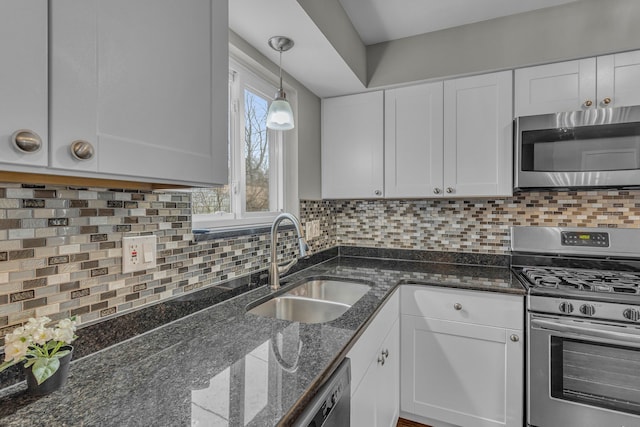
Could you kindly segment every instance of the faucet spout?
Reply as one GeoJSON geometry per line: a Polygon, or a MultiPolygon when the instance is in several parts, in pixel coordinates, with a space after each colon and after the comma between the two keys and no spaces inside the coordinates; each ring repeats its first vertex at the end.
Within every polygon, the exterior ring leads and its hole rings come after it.
{"type": "Polygon", "coordinates": [[[284,274],[292,268],[297,262],[299,258],[306,258],[309,256],[309,247],[305,239],[298,219],[293,215],[289,213],[282,213],[276,217],[271,228],[271,257],[269,271],[269,281],[271,290],[276,290],[280,288],[280,275],[284,274]],[[298,245],[299,257],[292,260],[280,266],[277,261],[277,252],[276,248],[277,244],[277,234],[278,228],[281,223],[285,219],[293,223],[298,239],[298,245]]]}

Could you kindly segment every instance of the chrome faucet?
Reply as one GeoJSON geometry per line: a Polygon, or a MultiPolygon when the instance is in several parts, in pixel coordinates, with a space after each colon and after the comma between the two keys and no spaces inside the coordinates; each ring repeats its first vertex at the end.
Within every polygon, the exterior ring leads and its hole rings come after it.
{"type": "Polygon", "coordinates": [[[299,221],[295,216],[289,213],[281,213],[274,221],[271,228],[271,258],[269,270],[269,281],[271,290],[278,290],[280,287],[280,275],[284,274],[292,268],[297,263],[298,257],[286,263],[279,265],[277,261],[277,252],[276,248],[277,244],[277,230],[281,222],[286,219],[290,220],[293,224],[297,233],[299,252],[299,258],[305,258],[309,256],[308,252],[309,248],[301,229],[299,221]]]}

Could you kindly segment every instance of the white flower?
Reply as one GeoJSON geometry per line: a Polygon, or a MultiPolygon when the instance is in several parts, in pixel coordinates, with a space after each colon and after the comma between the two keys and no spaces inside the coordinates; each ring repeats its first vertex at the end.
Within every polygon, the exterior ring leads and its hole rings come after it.
{"type": "Polygon", "coordinates": [[[41,346],[53,338],[53,329],[47,328],[41,326],[41,327],[37,329],[32,332],[32,338],[34,343],[41,346]]]}
{"type": "Polygon", "coordinates": [[[27,322],[24,326],[24,330],[29,333],[32,334],[37,330],[45,327],[47,323],[51,322],[51,319],[45,316],[37,318],[29,318],[27,322]]]}
{"type": "Polygon", "coordinates": [[[5,362],[10,361],[15,359],[18,360],[22,359],[27,353],[28,349],[28,344],[20,340],[16,340],[6,345],[5,346],[5,362]]]}
{"type": "Polygon", "coordinates": [[[76,322],[70,319],[63,319],[58,322],[54,331],[54,339],[70,344],[75,338],[76,322]]]}

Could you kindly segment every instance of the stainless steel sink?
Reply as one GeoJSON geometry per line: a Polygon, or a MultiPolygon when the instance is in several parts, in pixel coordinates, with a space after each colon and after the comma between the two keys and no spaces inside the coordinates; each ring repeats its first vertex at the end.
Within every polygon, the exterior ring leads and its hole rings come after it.
{"type": "Polygon", "coordinates": [[[339,317],[368,292],[370,286],[364,283],[331,279],[313,279],[302,283],[280,295],[248,310],[247,312],[262,316],[306,323],[322,323],[334,320],[339,317]]]}

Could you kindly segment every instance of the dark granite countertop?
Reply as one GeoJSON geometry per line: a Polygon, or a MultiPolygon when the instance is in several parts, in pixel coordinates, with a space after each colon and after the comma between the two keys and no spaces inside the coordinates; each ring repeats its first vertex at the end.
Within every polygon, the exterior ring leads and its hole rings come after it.
{"type": "Polygon", "coordinates": [[[283,282],[284,287],[293,285],[306,277],[321,276],[366,280],[372,283],[371,290],[340,318],[324,324],[307,324],[266,318],[246,313],[246,306],[270,294],[268,287],[263,286],[72,362],[68,383],[60,390],[48,396],[38,398],[25,395],[26,384],[20,383],[0,391],[0,426],[64,425],[69,426],[147,426],[154,425],[187,426],[254,426],[289,425],[343,358],[365,325],[398,284],[413,283],[464,288],[524,295],[524,288],[508,268],[347,257],[339,257],[288,276],[283,282]]]}

